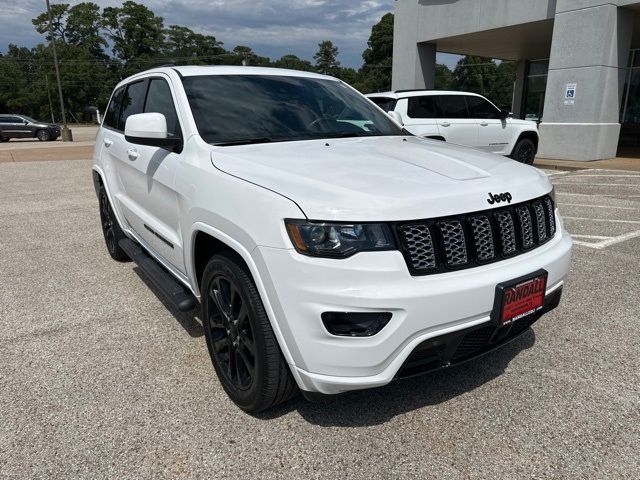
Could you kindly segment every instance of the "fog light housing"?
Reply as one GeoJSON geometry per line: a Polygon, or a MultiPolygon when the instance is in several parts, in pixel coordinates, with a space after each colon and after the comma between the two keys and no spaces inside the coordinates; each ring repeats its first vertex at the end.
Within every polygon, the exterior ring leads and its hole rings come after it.
{"type": "Polygon", "coordinates": [[[339,336],[362,337],[372,336],[376,334],[384,328],[392,317],[392,312],[324,312],[321,316],[323,324],[329,333],[339,336]]]}

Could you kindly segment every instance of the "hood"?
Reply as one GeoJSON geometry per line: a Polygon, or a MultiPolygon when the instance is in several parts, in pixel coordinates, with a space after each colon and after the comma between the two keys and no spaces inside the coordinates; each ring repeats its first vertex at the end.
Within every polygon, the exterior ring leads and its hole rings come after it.
{"type": "Polygon", "coordinates": [[[535,168],[520,164],[510,159],[442,142],[412,137],[389,136],[377,137],[303,141],[220,147],[212,147],[211,158],[214,166],[227,173],[277,192],[295,201],[309,219],[348,221],[392,221],[418,219],[479,211],[505,204],[488,204],[489,195],[510,192],[513,204],[543,195],[551,191],[551,185],[546,176],[535,168]]]}

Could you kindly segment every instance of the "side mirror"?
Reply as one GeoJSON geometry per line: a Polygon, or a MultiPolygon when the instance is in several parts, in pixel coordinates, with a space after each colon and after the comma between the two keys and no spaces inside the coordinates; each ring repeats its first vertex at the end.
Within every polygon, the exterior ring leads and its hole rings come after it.
{"type": "Polygon", "coordinates": [[[125,140],[130,143],[172,149],[180,148],[182,145],[182,138],[174,136],[167,131],[166,117],[160,113],[142,113],[132,115],[127,118],[125,126],[125,140]]]}
{"type": "Polygon", "coordinates": [[[513,116],[513,113],[508,110],[504,109],[501,109],[500,111],[499,118],[502,120],[504,120],[508,118],[513,116]]]}
{"type": "Polygon", "coordinates": [[[403,123],[401,115],[397,112],[393,111],[388,111],[387,113],[391,119],[401,126],[403,126],[403,123]]]}

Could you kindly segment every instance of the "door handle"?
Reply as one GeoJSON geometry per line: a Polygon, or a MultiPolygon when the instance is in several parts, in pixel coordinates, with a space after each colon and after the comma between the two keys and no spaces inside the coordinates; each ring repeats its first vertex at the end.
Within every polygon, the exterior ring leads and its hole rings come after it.
{"type": "Polygon", "coordinates": [[[113,141],[109,139],[105,138],[103,141],[105,147],[108,148],[113,144],[113,141]]]}
{"type": "Polygon", "coordinates": [[[127,154],[130,159],[133,160],[137,159],[139,157],[139,153],[135,150],[131,148],[127,149],[127,154]]]}
{"type": "Polygon", "coordinates": [[[488,122],[484,121],[479,124],[482,126],[488,126],[488,122]]]}
{"type": "Polygon", "coordinates": [[[442,121],[441,126],[445,127],[449,127],[451,125],[450,122],[445,122],[447,121],[443,122],[442,121]]]}

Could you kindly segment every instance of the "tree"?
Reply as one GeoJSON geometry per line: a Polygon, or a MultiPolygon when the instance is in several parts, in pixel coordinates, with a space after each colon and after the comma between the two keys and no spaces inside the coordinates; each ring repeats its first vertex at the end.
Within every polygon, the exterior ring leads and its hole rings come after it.
{"type": "Polygon", "coordinates": [[[436,64],[435,71],[435,89],[442,90],[456,90],[456,80],[452,72],[447,65],[441,64],[436,64]]]}
{"type": "Polygon", "coordinates": [[[497,64],[491,59],[475,56],[465,56],[459,60],[453,72],[456,82],[457,88],[462,91],[467,91],[480,94],[484,96],[489,96],[491,92],[491,86],[496,76],[497,64]]]}
{"type": "Polygon", "coordinates": [[[392,13],[386,13],[377,24],[373,25],[368,42],[368,48],[364,51],[362,56],[365,63],[359,73],[358,85],[365,93],[390,90],[391,86],[393,46],[394,16],[392,13]]]}
{"type": "Polygon", "coordinates": [[[222,47],[223,43],[217,40],[214,36],[199,34],[186,27],[175,25],[171,25],[165,32],[165,40],[163,48],[163,54],[170,57],[186,58],[193,57],[187,61],[192,64],[203,63],[212,63],[217,64],[221,62],[219,56],[227,53],[222,47]]]}
{"type": "Polygon", "coordinates": [[[291,54],[288,54],[273,62],[272,66],[276,68],[283,68],[304,71],[316,71],[316,68],[309,61],[301,59],[295,55],[291,54]]]}
{"type": "Polygon", "coordinates": [[[323,74],[335,76],[341,63],[337,59],[338,51],[338,47],[333,45],[332,41],[326,40],[318,43],[319,50],[314,56],[316,63],[316,67],[319,72],[323,74]]]}
{"type": "MultiPolygon", "coordinates": [[[[66,3],[61,3],[59,4],[51,4],[50,9],[52,17],[53,35],[63,41],[66,41],[66,19],[70,5],[66,3]]],[[[32,24],[36,27],[36,31],[41,34],[45,34],[45,37],[48,42],[51,41],[51,36],[49,28],[49,17],[47,11],[32,19],[32,24]]]]}
{"type": "Polygon", "coordinates": [[[103,25],[103,21],[99,6],[91,2],[82,2],[70,8],[66,19],[66,37],[68,43],[84,47],[96,58],[107,58],[103,48],[108,45],[101,33],[103,25]]]}
{"type": "Polygon", "coordinates": [[[110,38],[113,42],[113,53],[127,63],[134,59],[146,58],[147,59],[157,55],[161,50],[164,40],[163,18],[156,16],[148,7],[130,0],[126,0],[121,7],[106,7],[103,11],[104,24],[110,38]]]}

